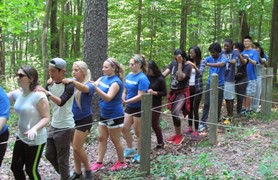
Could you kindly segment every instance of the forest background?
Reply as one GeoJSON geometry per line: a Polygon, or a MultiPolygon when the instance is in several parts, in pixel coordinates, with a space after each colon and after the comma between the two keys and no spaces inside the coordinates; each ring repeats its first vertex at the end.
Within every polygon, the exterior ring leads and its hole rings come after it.
{"type": "MultiPolygon", "coordinates": [[[[39,71],[41,84],[45,83],[48,76],[48,62],[51,58],[58,57],[64,58],[67,62],[67,76],[71,77],[71,67],[73,62],[77,60],[84,60],[88,64],[92,74],[93,81],[102,75],[101,69],[103,61],[110,57],[114,57],[125,66],[127,73],[129,59],[136,53],[142,53],[149,59],[155,60],[162,69],[166,68],[172,58],[173,51],[177,48],[183,48],[186,52],[190,46],[198,45],[201,49],[204,57],[209,55],[208,48],[211,43],[216,42],[223,44],[224,38],[229,38],[236,42],[241,42],[245,35],[253,36],[253,42],[260,42],[269,58],[269,65],[274,68],[274,85],[277,86],[278,28],[278,0],[272,0],[157,0],[29,0],[0,0],[0,84],[7,92],[18,87],[15,74],[21,65],[26,64],[34,66],[39,71]]],[[[261,121],[248,123],[248,131],[230,131],[221,146],[230,145],[238,146],[239,143],[243,148],[242,157],[249,158],[246,166],[240,166],[244,173],[253,177],[275,177],[277,173],[277,133],[271,133],[277,131],[277,123],[271,120],[277,120],[277,107],[274,106],[275,110],[269,124],[261,121]],[[255,151],[260,152],[261,158],[254,160],[257,154],[247,151],[255,147],[255,151]],[[250,136],[258,141],[246,142],[246,139],[250,140],[250,136]],[[244,142],[226,142],[232,140],[244,140],[244,142]],[[266,140],[262,136],[272,139],[265,144],[266,140]],[[262,131],[262,135],[258,129],[264,129],[271,132],[262,131]],[[259,168],[257,172],[252,173],[253,168],[259,168]],[[243,169],[249,166],[250,171],[243,169]],[[256,167],[251,166],[256,161],[256,167]],[[267,146],[268,150],[263,152],[267,146]],[[257,151],[261,147],[262,151],[257,151]]],[[[190,175],[198,174],[207,175],[207,168],[211,165],[208,159],[211,155],[205,152],[195,156],[196,160],[187,159],[183,156],[189,147],[170,150],[175,154],[184,154],[180,156],[160,156],[156,154],[157,160],[153,160],[156,173],[171,178],[173,173],[173,177],[178,177],[179,167],[172,169],[166,163],[175,163],[181,158],[189,161],[192,168],[196,165],[197,170],[189,169],[190,175]]],[[[225,168],[221,175],[236,177],[240,170],[227,172],[225,168]]],[[[118,176],[134,175],[134,171],[130,171],[118,176]]],[[[16,126],[16,117],[13,113],[13,126],[16,126]]],[[[233,164],[228,164],[226,168],[233,167],[233,164]]],[[[226,160],[232,161],[226,156],[226,160]]],[[[276,101],[278,96],[276,92],[276,101]]],[[[210,151],[210,147],[206,147],[210,151]]]]}

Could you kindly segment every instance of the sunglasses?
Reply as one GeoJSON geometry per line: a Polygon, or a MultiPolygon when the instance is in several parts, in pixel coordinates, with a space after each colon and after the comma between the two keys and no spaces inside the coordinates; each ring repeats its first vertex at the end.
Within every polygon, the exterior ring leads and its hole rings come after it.
{"type": "Polygon", "coordinates": [[[19,73],[17,73],[16,76],[20,78],[20,79],[26,76],[27,76],[27,75],[19,73]]]}

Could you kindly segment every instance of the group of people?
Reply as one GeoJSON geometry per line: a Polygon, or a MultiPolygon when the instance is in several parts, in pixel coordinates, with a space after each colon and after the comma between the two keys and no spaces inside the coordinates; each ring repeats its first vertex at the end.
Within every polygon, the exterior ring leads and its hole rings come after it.
{"type": "Polygon", "coordinates": [[[208,49],[211,55],[202,60],[202,53],[198,46],[189,47],[188,54],[182,49],[175,50],[173,54],[174,59],[163,73],[154,60],[147,61],[143,55],[139,54],[134,55],[129,61],[130,72],[124,77],[124,68],[116,59],[110,58],[104,61],[102,68],[103,76],[95,81],[91,81],[91,73],[86,63],[82,61],[73,62],[72,71],[73,78],[65,78],[66,61],[60,58],[55,58],[50,61],[48,69],[50,77],[45,88],[40,86],[38,80],[38,71],[30,65],[21,66],[16,75],[20,88],[7,94],[0,87],[0,101],[1,107],[6,107],[0,109],[0,166],[3,159],[7,145],[9,134],[6,122],[9,118],[9,104],[14,102],[14,108],[18,115],[18,130],[14,147],[11,168],[16,179],[25,179],[24,165],[26,172],[30,179],[41,179],[38,168],[43,151],[46,145],[45,156],[64,180],[82,178],[82,165],[84,166],[86,179],[92,179],[92,172],[105,168],[104,158],[107,147],[108,138],[110,138],[115,148],[118,158],[109,171],[114,171],[128,168],[124,158],[133,157],[132,162],[140,162],[141,130],[141,97],[146,93],[153,94],[152,128],[157,136],[157,144],[156,149],[164,148],[164,142],[159,120],[163,97],[167,95],[165,77],[170,75],[170,91],[167,98],[167,107],[171,112],[174,128],[174,135],[168,138],[167,142],[178,145],[183,142],[184,134],[191,135],[193,140],[198,140],[199,132],[204,130],[207,126],[206,122],[208,117],[210,96],[210,80],[212,74],[218,74],[218,94],[219,98],[218,107],[218,116],[220,120],[221,105],[224,97],[228,114],[224,118],[224,123],[229,124],[234,116],[233,109],[235,96],[237,96],[237,106],[236,110],[238,115],[247,115],[258,110],[261,88],[261,71],[266,62],[266,57],[262,48],[257,42],[253,48],[251,36],[245,36],[243,43],[234,43],[229,39],[224,40],[223,51],[219,43],[212,43],[208,49]],[[98,146],[98,157],[90,167],[88,155],[84,149],[84,145],[93,123],[92,114],[92,97],[96,92],[99,97],[98,146]],[[206,65],[209,69],[209,75],[205,93],[203,113],[199,121],[199,108],[203,91],[203,76],[206,65]],[[181,126],[181,120],[179,116],[181,112],[188,118],[188,126],[183,132],[181,126]],[[74,171],[70,174],[69,160],[71,144],[73,149],[74,165],[74,171]],[[132,135],[130,131],[132,127],[137,138],[136,146],[134,146],[132,135]],[[121,143],[121,134],[126,142],[126,149],[121,143]],[[46,128],[50,122],[48,133],[46,128]]]}

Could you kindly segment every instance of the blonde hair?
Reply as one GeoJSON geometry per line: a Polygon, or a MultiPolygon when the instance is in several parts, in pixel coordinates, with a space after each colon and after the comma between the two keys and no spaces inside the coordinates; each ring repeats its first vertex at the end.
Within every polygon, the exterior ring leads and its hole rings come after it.
{"type": "Polygon", "coordinates": [[[133,59],[138,63],[142,64],[141,65],[141,68],[144,73],[146,74],[148,70],[148,66],[146,60],[145,61],[145,56],[140,54],[136,54],[131,58],[133,59]]]}
{"type": "MultiPolygon", "coordinates": [[[[80,83],[84,83],[83,84],[89,81],[90,81],[91,77],[91,73],[89,69],[88,68],[87,64],[83,61],[77,61],[73,63],[73,64],[77,65],[82,72],[83,72],[84,76],[84,78],[82,82],[80,83]]],[[[81,91],[80,91],[77,89],[76,88],[75,99],[77,104],[80,109],[81,107],[81,91]]]]}
{"type": "Polygon", "coordinates": [[[107,62],[115,69],[115,73],[123,82],[124,76],[124,69],[122,65],[118,62],[117,61],[117,60],[113,58],[109,58],[105,61],[107,62]]]}

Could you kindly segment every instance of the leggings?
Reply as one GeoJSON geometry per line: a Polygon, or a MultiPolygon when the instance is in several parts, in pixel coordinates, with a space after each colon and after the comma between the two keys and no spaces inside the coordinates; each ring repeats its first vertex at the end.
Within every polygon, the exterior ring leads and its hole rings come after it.
{"type": "MultiPolygon", "coordinates": [[[[160,127],[160,113],[158,112],[153,111],[152,114],[152,128],[154,131],[157,137],[157,143],[160,144],[164,144],[163,139],[162,131],[160,127]]],[[[157,111],[161,111],[161,107],[157,108],[154,109],[157,111]]]]}
{"type": "Polygon", "coordinates": [[[175,101],[172,105],[172,115],[174,126],[179,127],[181,126],[181,121],[179,117],[179,115],[184,106],[185,100],[185,95],[183,93],[179,93],[178,95],[177,93],[175,100],[173,101],[175,101]]]}
{"type": "Polygon", "coordinates": [[[196,91],[195,86],[190,86],[190,111],[188,117],[189,118],[188,121],[189,127],[190,125],[192,128],[193,123],[193,119],[194,121],[194,125],[196,130],[198,130],[199,124],[199,106],[201,101],[202,95],[201,91],[196,91]],[[199,94],[198,95],[194,96],[195,94],[199,94]]]}
{"type": "Polygon", "coordinates": [[[2,144],[0,144],[0,168],[2,164],[2,163],[7,147],[7,142],[9,137],[9,133],[8,128],[4,133],[0,135],[0,143],[4,143],[2,144]]]}
{"type": "Polygon", "coordinates": [[[23,168],[25,164],[25,170],[30,180],[39,180],[41,179],[40,175],[38,171],[38,167],[45,143],[40,145],[38,145],[30,146],[22,141],[17,137],[14,147],[13,152],[13,156],[12,160],[11,169],[13,173],[16,180],[24,180],[26,179],[25,174],[23,168]]]}

